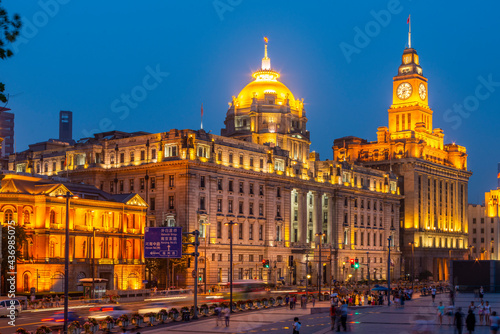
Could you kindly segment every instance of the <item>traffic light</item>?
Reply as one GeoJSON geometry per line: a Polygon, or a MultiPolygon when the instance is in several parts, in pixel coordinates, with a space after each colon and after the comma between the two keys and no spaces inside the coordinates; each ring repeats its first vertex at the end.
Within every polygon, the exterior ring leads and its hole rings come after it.
{"type": "Polygon", "coordinates": [[[262,260],[262,264],[263,268],[266,268],[266,260],[262,260]]]}
{"type": "Polygon", "coordinates": [[[268,260],[266,260],[265,264],[265,268],[269,268],[270,264],[270,261],[268,260]]]}
{"type": "Polygon", "coordinates": [[[354,268],[357,269],[359,268],[359,262],[358,258],[355,259],[354,268]]]}
{"type": "Polygon", "coordinates": [[[355,264],[354,259],[350,259],[350,262],[351,268],[354,268],[355,264]]]}
{"type": "Polygon", "coordinates": [[[204,275],[200,274],[198,278],[198,281],[201,282],[202,282],[203,278],[201,277],[204,275]]]}

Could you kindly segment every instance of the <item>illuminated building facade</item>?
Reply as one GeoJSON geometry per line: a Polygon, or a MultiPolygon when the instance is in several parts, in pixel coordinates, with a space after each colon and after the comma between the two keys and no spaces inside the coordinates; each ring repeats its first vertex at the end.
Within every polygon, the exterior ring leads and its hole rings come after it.
{"type": "Polygon", "coordinates": [[[389,126],[378,127],[377,140],[372,142],[354,137],[339,138],[334,141],[334,160],[360,163],[367,167],[376,168],[387,172],[392,171],[399,177],[399,185],[404,196],[401,208],[401,243],[405,274],[411,274],[412,245],[414,246],[415,268],[415,275],[427,271],[432,272],[434,280],[448,279],[448,263],[450,259],[462,259],[467,254],[468,246],[468,180],[471,174],[467,169],[467,155],[465,147],[454,144],[444,144],[444,133],[440,128],[433,128],[433,113],[428,104],[428,91],[427,80],[423,75],[416,49],[406,48],[403,53],[402,61],[397,74],[393,79],[393,102],[388,112],[389,126]]]}
{"type": "Polygon", "coordinates": [[[144,276],[143,245],[143,234],[146,210],[146,203],[138,194],[109,194],[99,190],[95,186],[50,180],[45,178],[7,174],[2,178],[0,192],[0,215],[3,222],[14,221],[25,229],[28,239],[23,241],[22,256],[17,265],[17,291],[28,292],[34,287],[37,292],[51,291],[64,292],[64,249],[67,241],[70,247],[69,290],[76,291],[80,288],[77,284],[79,279],[92,277],[92,265],[95,257],[95,276],[107,279],[107,290],[141,289],[144,276]],[[66,217],[66,199],[57,197],[69,192],[79,197],[70,200],[69,219],[70,237],[69,241],[65,240],[66,217]]]}
{"type": "MultiPolygon", "coordinates": [[[[485,201],[483,205],[469,205],[469,234],[470,254],[472,259],[489,260],[500,260],[498,252],[500,245],[500,182],[498,188],[485,193],[485,201]]],[[[500,180],[500,163],[498,179],[500,180]]]]}
{"type": "MultiPolygon", "coordinates": [[[[400,276],[399,214],[401,197],[394,174],[345,162],[321,161],[318,154],[309,150],[310,145],[306,114],[302,100],[298,100],[285,85],[278,81],[279,74],[271,69],[266,47],[266,53],[260,70],[254,73],[254,80],[231,100],[221,137],[201,130],[174,130],[153,134],[141,132],[129,133],[115,131],[97,134],[92,138],[84,138],[69,146],[30,146],[31,150],[10,156],[9,170],[34,174],[68,176],[72,181],[89,183],[111,194],[138,192],[149,205],[146,221],[147,226],[182,226],[185,231],[201,230],[199,275],[210,285],[228,281],[229,261],[229,221],[237,222],[233,229],[234,279],[263,279],[273,283],[282,278],[288,283],[305,284],[306,255],[309,255],[312,276],[311,283],[315,285],[319,270],[323,271],[323,281],[366,278],[369,267],[371,279],[387,278],[388,238],[392,238],[390,267],[393,279],[400,276]],[[350,268],[348,261],[356,257],[362,265],[356,271],[350,268]],[[319,268],[319,233],[326,233],[321,242],[323,249],[319,268]],[[262,260],[270,260],[270,269],[263,267],[262,260]]],[[[194,281],[189,274],[183,284],[192,285],[194,281]]]]}

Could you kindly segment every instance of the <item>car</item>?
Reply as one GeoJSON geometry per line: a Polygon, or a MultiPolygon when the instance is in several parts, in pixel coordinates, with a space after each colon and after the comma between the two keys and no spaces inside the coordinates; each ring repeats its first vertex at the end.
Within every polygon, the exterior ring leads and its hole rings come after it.
{"type": "Polygon", "coordinates": [[[22,311],[22,307],[18,299],[3,299],[1,300],[0,301],[0,316],[4,316],[7,317],[12,314],[16,316],[17,317],[22,311]]]}
{"type": "MultiPolygon", "coordinates": [[[[53,315],[43,319],[41,319],[41,321],[43,324],[52,328],[57,327],[62,327],[64,324],[64,312],[62,311],[58,311],[53,314],[53,315]]],[[[83,323],[86,319],[84,318],[78,313],[74,311],[69,311],[68,314],[68,323],[70,323],[75,320],[81,322],[79,323],[83,323]]]]}
{"type": "Polygon", "coordinates": [[[150,313],[150,312],[157,313],[163,309],[168,310],[167,303],[163,302],[156,302],[148,304],[145,305],[141,308],[138,311],[139,314],[143,314],[150,313]]]}
{"type": "Polygon", "coordinates": [[[88,317],[93,318],[97,320],[103,319],[109,316],[110,316],[115,319],[119,317],[124,314],[128,315],[132,315],[133,311],[122,306],[114,305],[107,305],[103,306],[98,306],[90,308],[88,317]]]}

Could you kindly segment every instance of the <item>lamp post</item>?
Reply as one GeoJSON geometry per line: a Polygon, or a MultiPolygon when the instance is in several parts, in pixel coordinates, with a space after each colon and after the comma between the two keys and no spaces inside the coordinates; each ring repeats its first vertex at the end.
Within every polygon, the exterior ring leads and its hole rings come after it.
{"type": "Polygon", "coordinates": [[[92,271],[92,291],[91,296],[94,301],[95,299],[95,247],[96,230],[98,232],[101,230],[94,227],[93,228],[93,243],[92,241],[93,247],[92,246],[93,250],[92,271]]]}
{"type": "Polygon", "coordinates": [[[205,258],[204,263],[204,287],[205,295],[207,292],[207,242],[209,237],[209,233],[207,233],[207,229],[210,224],[211,223],[205,222],[201,223],[204,227],[205,246],[204,255],[205,258]]]}
{"type": "Polygon", "coordinates": [[[309,269],[308,262],[309,254],[306,254],[306,301],[308,297],[308,282],[310,275],[309,276],[309,271],[308,267],[309,269]]]}
{"type": "Polygon", "coordinates": [[[411,245],[412,249],[412,262],[411,269],[412,285],[412,292],[414,289],[414,279],[415,281],[414,274],[414,241],[413,241],[409,243],[411,245]]]}
{"type": "Polygon", "coordinates": [[[233,303],[233,226],[238,224],[230,220],[230,222],[225,223],[225,225],[229,225],[230,227],[229,237],[230,241],[230,276],[229,274],[230,282],[230,303],[229,308],[230,306],[230,312],[233,313],[232,305],[233,303]]]}
{"type": "Polygon", "coordinates": [[[322,239],[324,235],[327,235],[324,233],[316,233],[315,235],[319,237],[319,252],[318,271],[318,299],[320,298],[321,294],[322,274],[322,239]]]}
{"type": "Polygon", "coordinates": [[[391,259],[390,255],[391,247],[392,236],[389,236],[388,239],[388,254],[387,273],[388,295],[388,305],[390,308],[390,298],[391,294],[390,279],[390,273],[391,259]]]}
{"type": "Polygon", "coordinates": [[[368,287],[368,291],[370,291],[370,284],[371,286],[370,277],[370,268],[369,264],[370,264],[369,252],[367,252],[367,271],[368,287]]]}
{"type": "Polygon", "coordinates": [[[69,207],[70,199],[78,198],[79,197],[72,195],[68,190],[65,195],[58,196],[58,198],[62,198],[66,199],[66,230],[65,236],[66,240],[65,245],[65,264],[64,287],[64,318],[63,333],[66,334],[68,331],[68,313],[69,291],[69,242],[69,207]]]}

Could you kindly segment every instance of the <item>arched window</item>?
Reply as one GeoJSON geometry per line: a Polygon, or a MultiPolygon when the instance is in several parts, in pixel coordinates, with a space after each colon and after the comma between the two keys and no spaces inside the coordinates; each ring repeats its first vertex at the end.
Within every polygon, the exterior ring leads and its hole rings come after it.
{"type": "Polygon", "coordinates": [[[56,224],[56,216],[55,211],[51,210],[50,212],[49,219],[51,225],[54,224],[56,224]]]}
{"type": "Polygon", "coordinates": [[[12,210],[9,209],[4,212],[5,223],[9,223],[8,222],[13,220],[13,214],[12,210]]]}
{"type": "Polygon", "coordinates": [[[23,215],[23,220],[24,224],[30,224],[30,212],[28,210],[24,210],[23,215]]]}
{"type": "Polygon", "coordinates": [[[23,276],[23,291],[25,292],[29,292],[30,287],[29,285],[29,281],[30,275],[27,273],[26,272],[23,276]]]}
{"type": "Polygon", "coordinates": [[[56,243],[53,239],[51,242],[50,240],[49,249],[49,257],[54,258],[55,256],[55,251],[56,243]]]}

